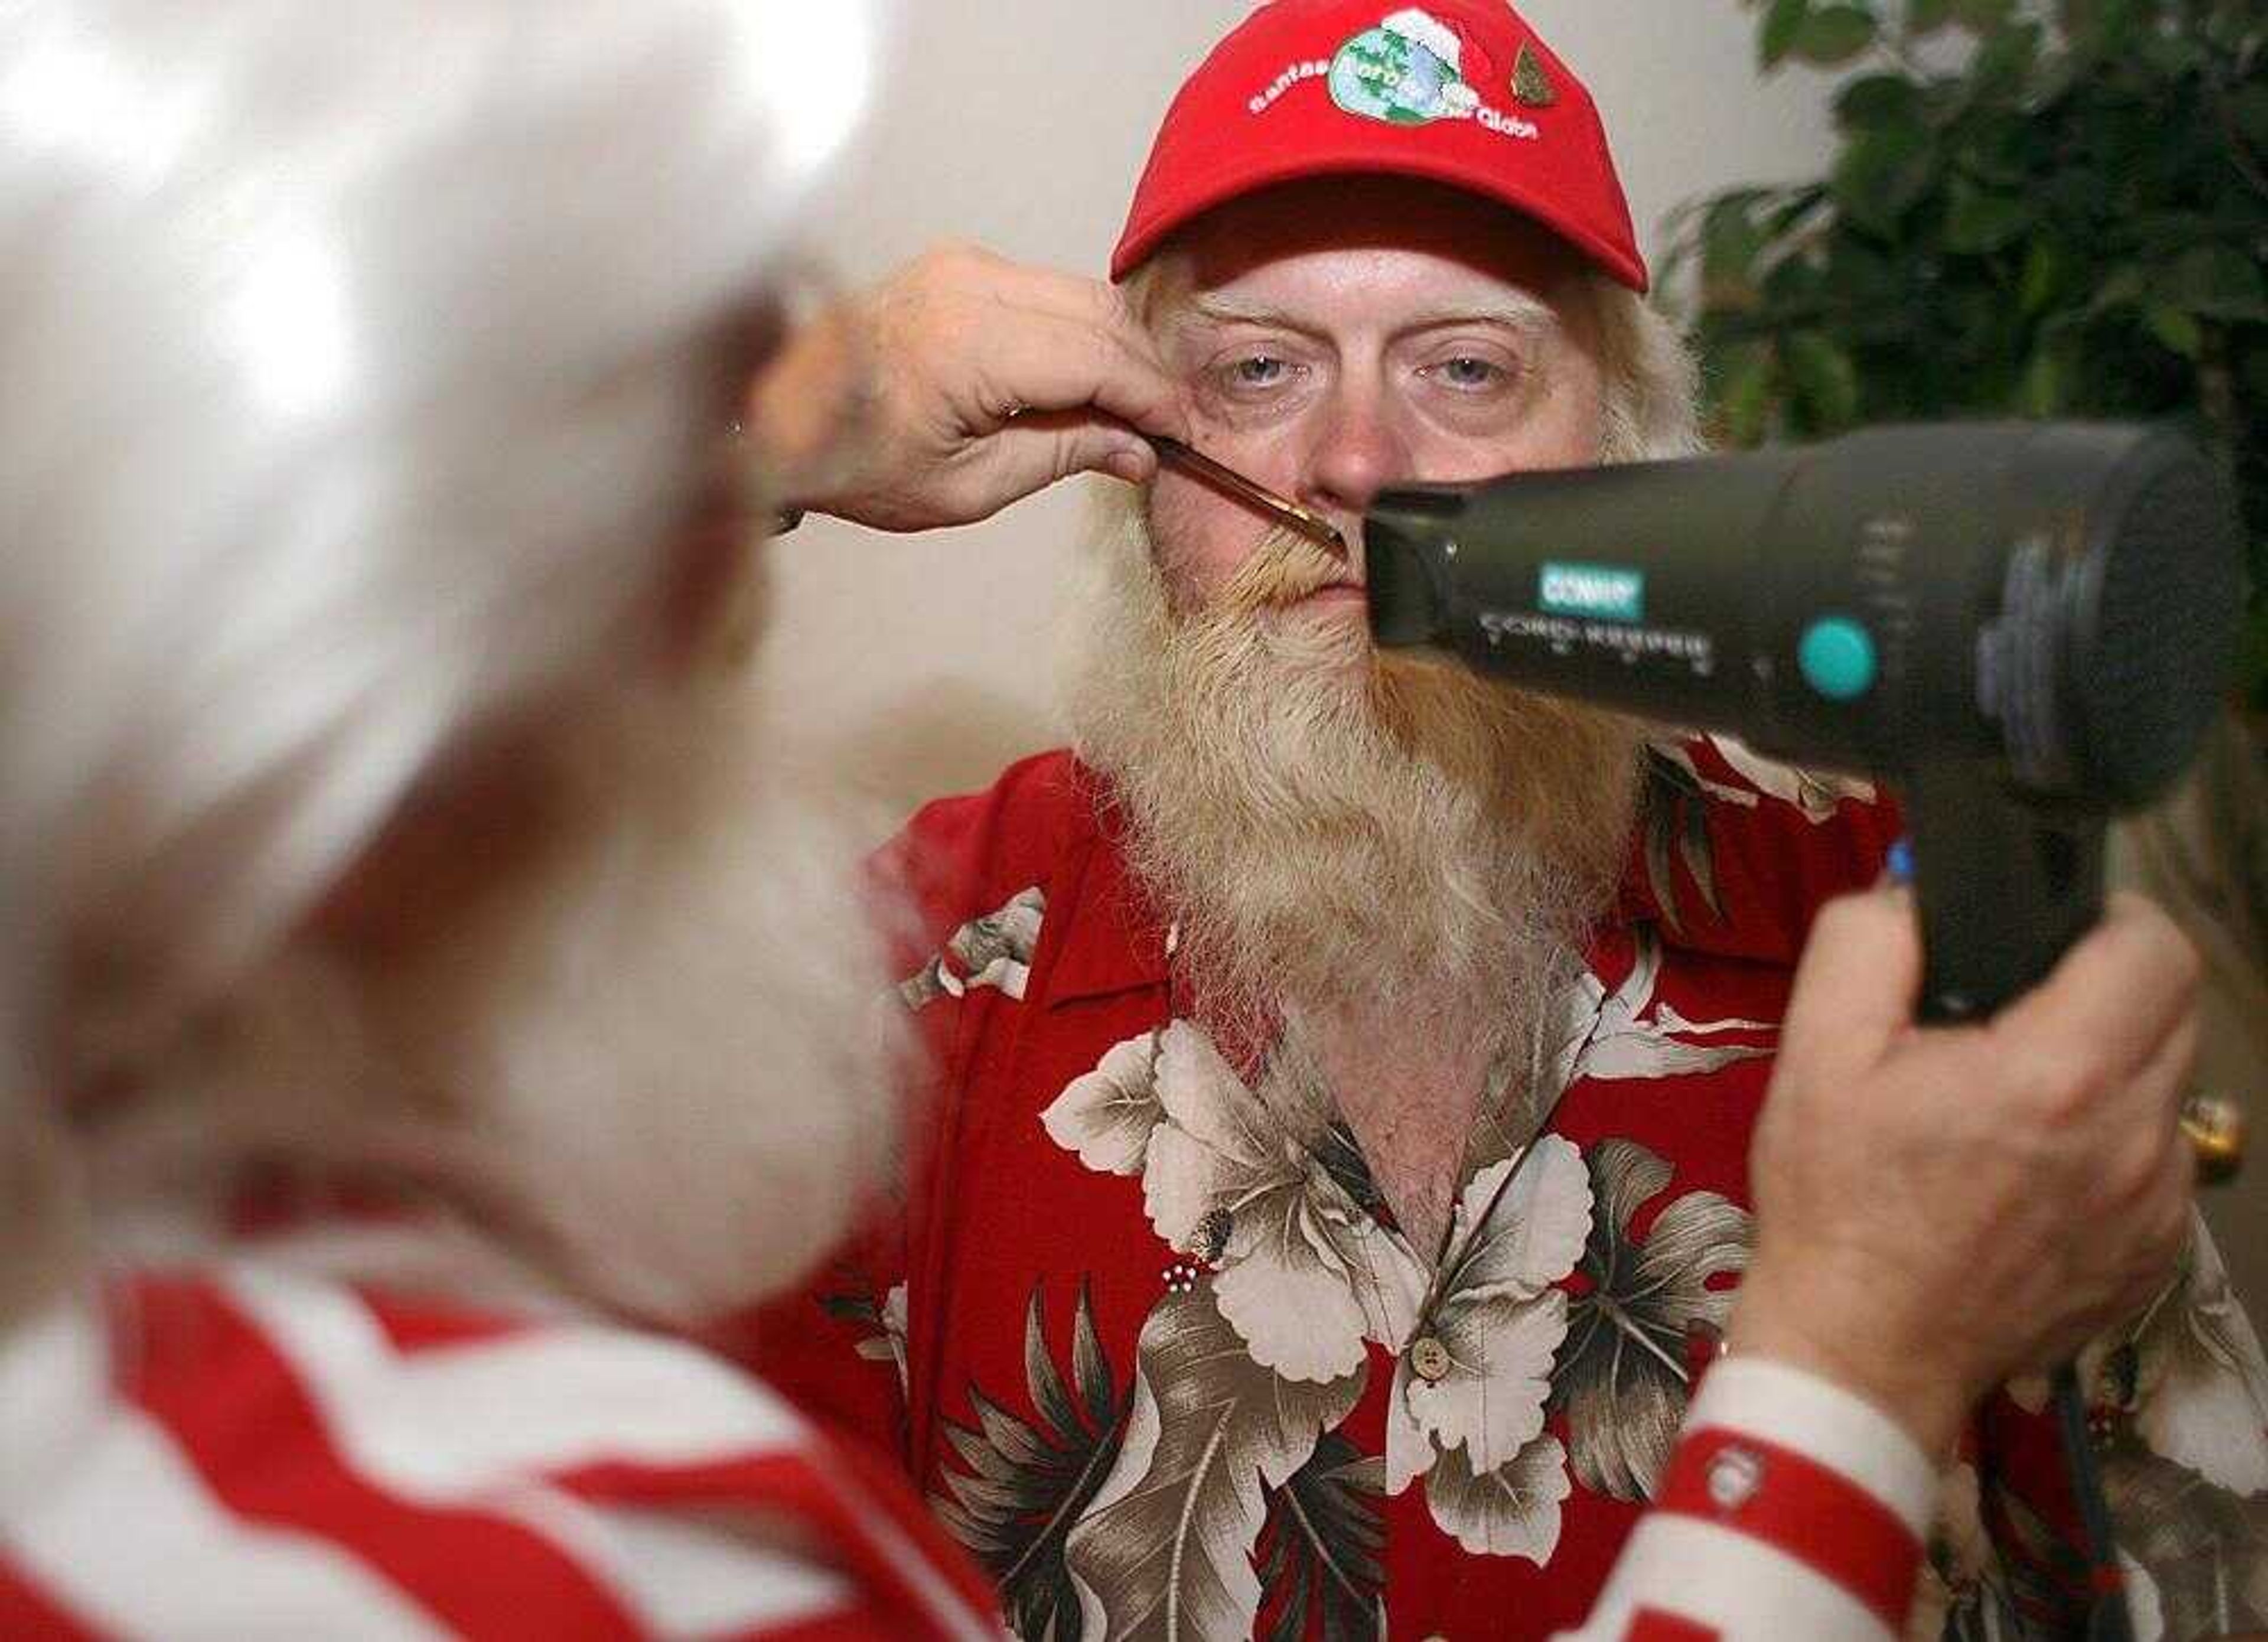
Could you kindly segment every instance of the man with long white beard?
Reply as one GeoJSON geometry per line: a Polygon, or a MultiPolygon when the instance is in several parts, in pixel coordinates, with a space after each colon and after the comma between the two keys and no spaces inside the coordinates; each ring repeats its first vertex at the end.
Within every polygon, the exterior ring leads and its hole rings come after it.
{"type": "MultiPolygon", "coordinates": [[[[1911,909],[1891,891],[1820,907],[1876,880],[1899,824],[1874,793],[1369,650],[1359,560],[1269,529],[1236,501],[1171,473],[1109,514],[1068,703],[1078,744],[923,811],[884,859],[919,893],[928,929],[901,988],[938,1059],[939,1083],[904,1204],[814,1296],[828,1311],[784,1310],[759,1346],[773,1372],[904,1452],[949,1526],[990,1568],[1023,1636],[1535,1636],[1583,1622],[1635,1637],[2062,1633],[2097,1593],[2036,1383],[1999,1384],[2108,1329],[2087,1382],[2142,1631],[2190,1637],[2268,1621],[2268,1370],[2201,1234],[2170,1292],[2143,1263],[2107,1282],[2058,1214],[2083,1204],[2120,1224],[2187,1225],[2164,1116],[2187,1053],[2179,957],[2127,939],[2153,920],[2128,905],[2043,989],[1984,1028],[1918,1033],[1911,909]],[[2130,1099],[2115,1169],[2079,1153],[2081,1111],[2116,1089],[2130,1099]],[[1975,1189],[1976,1219],[1924,1208],[1932,1182],[1975,1189]],[[1852,1124],[1889,1109],[1918,1120],[1903,1137],[1859,1137],[1852,1124]],[[1836,1156],[1852,1165],[1832,1201],[1798,1182],[1836,1156]],[[1815,920],[1822,928],[1791,1005],[1791,971],[1815,920]]],[[[1200,65],[1166,117],[1112,269],[1189,396],[1197,445],[1359,537],[1363,506],[1383,485],[1683,453],[1694,445],[1690,366],[1656,316],[1595,109],[1566,66],[1496,0],[1392,11],[1351,0],[1277,0],[1200,65]]]]}

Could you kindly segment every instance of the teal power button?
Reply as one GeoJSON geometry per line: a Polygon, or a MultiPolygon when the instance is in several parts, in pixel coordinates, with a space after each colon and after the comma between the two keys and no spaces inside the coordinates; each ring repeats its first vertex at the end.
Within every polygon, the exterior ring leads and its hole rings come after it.
{"type": "Polygon", "coordinates": [[[1799,644],[1798,659],[1802,677],[1818,694],[1836,701],[1849,701],[1865,694],[1876,680],[1877,659],[1874,639],[1865,627],[1845,616],[1830,616],[1815,621],[1805,630],[1799,644]]]}

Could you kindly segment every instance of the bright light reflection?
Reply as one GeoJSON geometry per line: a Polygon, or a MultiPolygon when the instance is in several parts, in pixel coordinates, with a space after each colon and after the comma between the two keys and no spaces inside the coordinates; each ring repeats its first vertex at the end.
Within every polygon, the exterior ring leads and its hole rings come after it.
{"type": "Polygon", "coordinates": [[[731,13],[745,20],[738,45],[753,96],[773,113],[776,124],[770,133],[786,187],[799,189],[835,156],[865,111],[878,69],[878,5],[872,0],[754,0],[731,13]]]}
{"type": "Polygon", "coordinates": [[[117,57],[50,18],[26,39],[15,28],[0,36],[0,140],[17,147],[55,151],[95,165],[134,173],[152,170],[167,163],[183,138],[188,99],[184,89],[152,86],[123,70],[117,57]]]}
{"type": "Polygon", "coordinates": [[[237,295],[225,311],[226,342],[241,368],[247,390],[261,410],[280,419],[297,420],[320,415],[341,399],[350,376],[352,350],[346,273],[335,250],[311,233],[275,239],[251,259],[237,295]]]}

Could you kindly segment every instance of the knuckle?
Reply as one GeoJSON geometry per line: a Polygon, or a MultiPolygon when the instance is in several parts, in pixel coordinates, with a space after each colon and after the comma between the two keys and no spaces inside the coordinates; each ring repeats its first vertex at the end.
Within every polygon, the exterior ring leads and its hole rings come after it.
{"type": "Polygon", "coordinates": [[[2189,936],[2169,920],[2163,922],[2161,962],[2185,1005],[2196,1000],[2205,976],[2203,956],[2189,936]]]}
{"type": "Polygon", "coordinates": [[[2012,1076],[2016,1086],[2049,1121],[2074,1123],[2089,1116],[2115,1093],[2116,1080],[2101,1057],[2064,1049],[2037,1048],[2014,1061],[2012,1076]]]}
{"type": "Polygon", "coordinates": [[[2118,1147],[2102,1171],[2102,1184],[2105,1203],[2114,1212],[2146,1214],[2154,1227],[2162,1210],[2161,1197],[2167,1177],[2168,1141],[2160,1134],[2132,1138],[2118,1147]]]}
{"type": "Polygon", "coordinates": [[[2123,930],[2133,952],[2130,961],[2138,970],[2146,970],[2169,983],[2185,998],[2201,983],[2205,971],[2202,958],[2192,940],[2166,910],[2147,897],[2123,891],[2117,899],[2117,925],[2123,930]]]}
{"type": "Polygon", "coordinates": [[[1880,909],[1874,903],[1876,897],[1863,894],[1852,894],[1837,897],[1825,903],[1815,916],[1811,937],[1815,941],[1840,943],[1861,938],[1873,925],[1880,909]]]}
{"type": "Polygon", "coordinates": [[[978,248],[964,241],[946,240],[932,247],[916,262],[917,286],[933,292],[955,292],[976,283],[981,275],[983,254],[978,248]]]}

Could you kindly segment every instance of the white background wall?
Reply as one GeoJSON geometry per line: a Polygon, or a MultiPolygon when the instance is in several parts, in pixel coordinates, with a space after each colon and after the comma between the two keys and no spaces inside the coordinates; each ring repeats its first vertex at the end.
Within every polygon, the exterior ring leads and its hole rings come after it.
{"type": "MultiPolygon", "coordinates": [[[[973,239],[1011,257],[1100,275],[1159,120],[1182,78],[1251,5],[1239,0],[899,0],[897,56],[868,135],[817,234],[819,251],[847,277],[874,277],[942,237],[973,239]]],[[[1009,758],[1060,740],[1049,707],[1056,598],[1084,518],[1079,485],[1064,485],[976,528],[896,539],[814,519],[777,552],[783,618],[771,659],[776,701],[817,740],[819,754],[877,799],[877,826],[929,795],[983,784],[1009,758]]],[[[1698,195],[1734,183],[1818,174],[1830,128],[1821,80],[1801,70],[1759,80],[1754,63],[1754,15],[1732,0],[1523,0],[1522,13],[1593,89],[1605,112],[1637,219],[1653,251],[1664,212],[1698,195]]]]}

